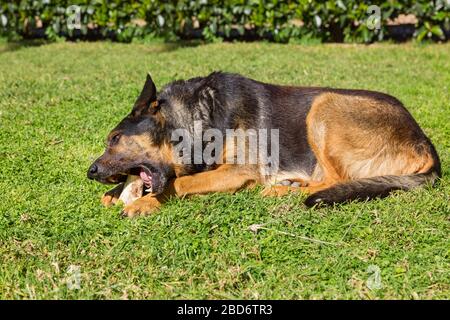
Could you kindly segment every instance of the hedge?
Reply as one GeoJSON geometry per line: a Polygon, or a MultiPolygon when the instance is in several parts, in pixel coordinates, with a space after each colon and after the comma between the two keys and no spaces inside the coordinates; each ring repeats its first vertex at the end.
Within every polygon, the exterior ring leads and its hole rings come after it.
{"type": "Polygon", "coordinates": [[[0,0],[0,33],[11,38],[44,36],[51,39],[62,37],[108,37],[118,41],[128,42],[135,38],[150,37],[162,37],[167,39],[182,38],[200,38],[210,41],[221,39],[266,39],[278,42],[285,42],[298,39],[318,39],[325,42],[370,42],[382,40],[396,32],[410,33],[419,40],[430,38],[440,40],[448,38],[450,27],[450,0],[425,1],[421,0],[360,1],[356,0],[319,1],[303,0],[294,1],[264,0],[194,0],[188,1],[132,0],[128,1],[112,0],[75,0],[71,1],[59,0],[10,1],[0,0]],[[374,5],[378,6],[381,12],[379,29],[370,30],[367,21],[378,22],[369,18],[373,12],[367,10],[374,5]],[[78,6],[80,14],[80,29],[69,29],[68,22],[72,21],[73,5],[78,6]],[[403,29],[394,21],[401,15],[411,15],[415,21],[410,22],[409,28],[403,29]]]}

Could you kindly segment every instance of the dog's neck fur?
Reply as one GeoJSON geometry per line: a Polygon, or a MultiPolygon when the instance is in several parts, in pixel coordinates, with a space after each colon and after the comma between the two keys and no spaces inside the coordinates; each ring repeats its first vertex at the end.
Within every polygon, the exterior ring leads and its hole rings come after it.
{"type": "MultiPolygon", "coordinates": [[[[166,142],[176,145],[179,141],[172,141],[172,131],[179,129],[186,130],[192,138],[197,135],[196,138],[202,139],[204,131],[213,128],[225,128],[225,124],[214,121],[214,112],[223,109],[221,102],[216,97],[214,88],[209,85],[208,79],[211,75],[205,78],[196,78],[185,81],[176,81],[166,86],[160,93],[160,98],[167,101],[166,107],[161,109],[161,113],[165,119],[164,129],[163,130],[166,134],[165,138],[166,142]],[[201,132],[199,132],[198,126],[199,121],[201,124],[201,132]],[[198,137],[199,133],[202,137],[198,137]]],[[[187,170],[190,174],[212,169],[215,166],[209,166],[204,163],[200,164],[194,164],[194,153],[191,152],[191,164],[187,166],[187,170]]],[[[207,142],[202,142],[202,148],[206,148],[207,142]]],[[[191,151],[194,148],[193,139],[191,140],[191,151]]]]}
{"type": "MultiPolygon", "coordinates": [[[[255,95],[256,88],[260,91],[265,89],[263,84],[236,74],[215,72],[205,77],[200,77],[182,81],[176,81],[169,84],[160,91],[158,98],[165,102],[160,111],[165,118],[165,130],[167,142],[177,144],[171,141],[171,133],[177,129],[185,129],[194,137],[196,121],[201,121],[201,136],[207,129],[218,129],[226,139],[226,129],[253,129],[267,127],[267,123],[262,123],[259,119],[266,119],[260,115],[265,104],[264,99],[255,95]]],[[[213,169],[216,165],[210,166],[202,164],[200,165],[190,165],[193,172],[203,171],[213,169]]],[[[203,142],[203,149],[208,143],[203,142]]]]}

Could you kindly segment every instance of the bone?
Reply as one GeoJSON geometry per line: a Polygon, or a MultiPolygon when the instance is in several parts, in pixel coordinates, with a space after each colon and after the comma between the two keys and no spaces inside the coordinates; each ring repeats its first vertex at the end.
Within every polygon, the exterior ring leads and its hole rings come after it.
{"type": "Polygon", "coordinates": [[[120,200],[126,205],[127,205],[142,197],[143,193],[143,183],[142,179],[138,176],[130,175],[128,175],[127,179],[124,185],[122,193],[120,195],[119,200],[120,200]]]}

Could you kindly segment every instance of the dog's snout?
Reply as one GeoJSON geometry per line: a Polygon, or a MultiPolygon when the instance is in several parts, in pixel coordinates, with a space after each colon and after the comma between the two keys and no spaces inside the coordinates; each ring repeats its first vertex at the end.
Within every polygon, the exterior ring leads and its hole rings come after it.
{"type": "Polygon", "coordinates": [[[98,172],[98,165],[95,163],[91,165],[88,171],[88,178],[90,179],[94,179],[96,176],[98,172]]]}

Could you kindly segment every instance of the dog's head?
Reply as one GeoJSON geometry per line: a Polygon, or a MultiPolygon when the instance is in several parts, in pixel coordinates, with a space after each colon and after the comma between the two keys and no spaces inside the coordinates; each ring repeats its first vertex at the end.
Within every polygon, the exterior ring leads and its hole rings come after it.
{"type": "Polygon", "coordinates": [[[141,177],[147,189],[151,189],[152,193],[159,194],[164,190],[170,178],[174,176],[171,146],[165,136],[165,120],[160,111],[161,103],[157,98],[156,86],[148,74],[143,90],[135,103],[131,113],[122,120],[108,135],[106,150],[90,167],[87,174],[89,179],[94,179],[102,183],[116,184],[125,181],[128,175],[137,175],[141,177]]]}

